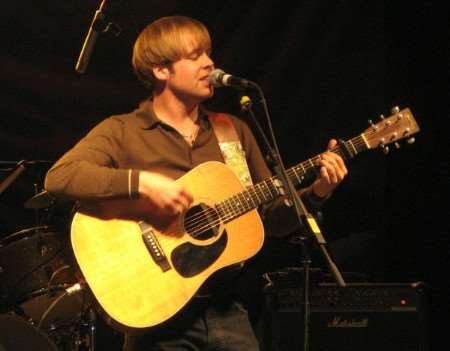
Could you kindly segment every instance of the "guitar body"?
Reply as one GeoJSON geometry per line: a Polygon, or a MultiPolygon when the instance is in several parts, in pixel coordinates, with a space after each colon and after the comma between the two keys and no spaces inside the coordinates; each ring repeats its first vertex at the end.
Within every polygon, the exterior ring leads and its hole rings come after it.
{"type": "Polygon", "coordinates": [[[218,162],[207,162],[190,171],[177,181],[187,188],[194,195],[194,202],[191,208],[201,208],[200,212],[195,213],[187,220],[190,211],[163,232],[156,230],[147,224],[128,220],[115,219],[105,220],[78,212],[73,219],[71,231],[71,240],[76,259],[85,279],[101,307],[112,320],[113,324],[127,328],[148,328],[166,321],[186,305],[202,285],[214,272],[230,265],[244,261],[257,253],[262,246],[264,238],[263,224],[255,208],[225,223],[213,216],[211,221],[213,229],[208,233],[203,232],[199,235],[192,235],[198,226],[196,221],[203,225],[198,219],[204,219],[204,213],[208,214],[214,211],[214,205],[244,190],[237,176],[225,164],[218,162]],[[164,259],[158,262],[158,252],[162,252],[164,259]],[[148,238],[149,233],[153,241],[145,242],[144,238],[148,238]]]}

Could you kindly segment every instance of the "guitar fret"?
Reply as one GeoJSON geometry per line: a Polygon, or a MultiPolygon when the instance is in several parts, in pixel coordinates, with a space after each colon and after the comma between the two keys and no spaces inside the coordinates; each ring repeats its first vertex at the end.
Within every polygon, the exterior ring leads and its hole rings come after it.
{"type": "Polygon", "coordinates": [[[241,193],[241,198],[242,196],[243,201],[245,201],[245,206],[247,210],[251,209],[252,207],[252,205],[250,201],[252,199],[250,199],[248,194],[248,190],[246,190],[241,193]]]}
{"type": "Polygon", "coordinates": [[[259,189],[261,194],[262,194],[263,198],[263,203],[266,202],[267,198],[266,197],[266,192],[264,188],[264,184],[262,181],[258,186],[259,189]]]}
{"type": "Polygon", "coordinates": [[[256,184],[254,188],[256,196],[257,196],[258,201],[258,205],[264,200],[264,196],[263,198],[262,201],[260,197],[261,193],[260,184],[256,184]]]}
{"type": "Polygon", "coordinates": [[[236,194],[236,199],[237,211],[235,211],[239,214],[243,213],[245,209],[245,207],[241,200],[240,194],[236,194]]]}
{"type": "Polygon", "coordinates": [[[233,195],[232,199],[231,197],[231,211],[232,217],[235,217],[238,212],[239,205],[239,201],[237,200],[236,195],[233,195]]]}
{"type": "Polygon", "coordinates": [[[349,140],[348,142],[349,144],[352,148],[354,152],[354,155],[351,156],[354,156],[358,153],[353,143],[352,144],[352,140],[349,140]]]}
{"type": "Polygon", "coordinates": [[[224,201],[225,209],[225,214],[224,218],[226,218],[230,215],[232,210],[230,202],[230,199],[228,199],[224,201]]]}
{"type": "Polygon", "coordinates": [[[257,201],[258,206],[261,202],[261,201],[258,195],[258,188],[257,190],[255,186],[254,189],[255,190],[254,193],[256,195],[257,201]]]}
{"type": "Polygon", "coordinates": [[[271,199],[274,199],[276,196],[277,195],[273,193],[272,183],[272,179],[270,178],[264,181],[266,185],[266,187],[269,193],[269,197],[270,195],[271,199]]]}
{"type": "Polygon", "coordinates": [[[266,193],[268,197],[267,196],[267,200],[272,200],[274,196],[272,194],[269,184],[268,185],[267,181],[265,181],[262,183],[265,189],[265,193],[266,193]]]}
{"type": "Polygon", "coordinates": [[[298,184],[301,184],[302,181],[301,176],[300,178],[296,170],[296,167],[291,168],[293,169],[293,172],[296,178],[297,178],[298,184]]]}
{"type": "Polygon", "coordinates": [[[238,195],[240,203],[241,203],[241,208],[244,213],[247,209],[248,211],[248,205],[245,201],[245,197],[244,197],[243,193],[239,193],[238,195]]]}
{"type": "Polygon", "coordinates": [[[273,188],[274,192],[274,196],[272,197],[275,197],[281,195],[279,190],[277,186],[276,187],[275,182],[276,178],[273,177],[269,179],[270,181],[270,187],[273,188]]]}
{"type": "Polygon", "coordinates": [[[302,163],[300,164],[303,170],[303,172],[306,176],[307,173],[307,170],[304,165],[304,163],[302,163]]]}
{"type": "Polygon", "coordinates": [[[250,209],[254,208],[254,204],[250,195],[249,194],[248,190],[246,190],[243,194],[244,197],[247,204],[247,208],[250,209]]]}
{"type": "Polygon", "coordinates": [[[218,214],[219,218],[222,219],[224,218],[224,213],[222,203],[219,203],[215,205],[215,209],[218,214]]]}
{"type": "Polygon", "coordinates": [[[222,201],[223,202],[216,203],[216,205],[215,206],[219,214],[220,218],[223,218],[225,215],[224,202],[222,201]]]}
{"type": "Polygon", "coordinates": [[[262,200],[263,204],[266,200],[265,192],[263,188],[263,183],[260,183],[258,186],[259,191],[263,198],[263,202],[262,200]]]}
{"type": "Polygon", "coordinates": [[[355,143],[358,147],[357,148],[359,154],[362,151],[369,149],[369,145],[366,139],[364,134],[361,134],[361,135],[354,138],[355,139],[355,143]]]}

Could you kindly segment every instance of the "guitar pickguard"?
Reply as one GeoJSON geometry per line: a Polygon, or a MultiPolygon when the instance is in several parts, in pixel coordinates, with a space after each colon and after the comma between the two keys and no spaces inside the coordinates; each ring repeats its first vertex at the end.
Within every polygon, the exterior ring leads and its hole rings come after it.
{"type": "Polygon", "coordinates": [[[192,277],[202,272],[211,265],[218,259],[225,249],[227,244],[228,237],[225,229],[219,239],[210,245],[200,246],[195,245],[189,242],[184,243],[180,245],[172,251],[171,259],[174,267],[179,274],[185,278],[192,277]]]}

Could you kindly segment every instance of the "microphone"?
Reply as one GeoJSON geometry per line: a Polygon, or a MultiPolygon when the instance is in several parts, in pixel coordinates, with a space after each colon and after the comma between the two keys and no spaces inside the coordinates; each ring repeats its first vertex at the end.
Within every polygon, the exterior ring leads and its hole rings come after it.
{"type": "Polygon", "coordinates": [[[232,87],[238,89],[244,89],[253,88],[257,87],[256,83],[248,80],[231,75],[226,73],[220,69],[214,69],[209,75],[208,79],[210,84],[215,87],[222,87],[227,86],[232,87]]]}
{"type": "Polygon", "coordinates": [[[75,69],[77,73],[84,74],[86,71],[88,65],[96,42],[99,35],[103,30],[105,18],[105,15],[102,11],[105,5],[106,0],[102,0],[100,7],[95,13],[95,15],[92,21],[84,42],[76,64],[75,69]]]}

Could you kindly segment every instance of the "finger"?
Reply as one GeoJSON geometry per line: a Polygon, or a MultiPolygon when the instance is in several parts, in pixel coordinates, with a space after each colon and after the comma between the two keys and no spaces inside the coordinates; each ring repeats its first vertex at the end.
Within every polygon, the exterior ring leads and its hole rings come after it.
{"type": "Polygon", "coordinates": [[[321,161],[321,167],[325,169],[328,176],[328,180],[329,184],[336,184],[338,181],[338,177],[336,169],[336,166],[333,160],[329,158],[322,158],[321,161]]]}
{"type": "Polygon", "coordinates": [[[327,149],[330,150],[334,148],[334,146],[335,148],[337,144],[337,140],[335,139],[330,139],[328,143],[327,149]]]}
{"type": "Polygon", "coordinates": [[[177,211],[178,213],[182,213],[188,210],[190,206],[190,204],[184,197],[180,197],[175,200],[176,201],[177,211]]]}
{"type": "Polygon", "coordinates": [[[323,159],[328,161],[334,168],[334,172],[337,174],[338,178],[342,180],[348,172],[346,167],[345,164],[340,156],[336,154],[331,152],[328,152],[323,155],[323,159]]]}
{"type": "Polygon", "coordinates": [[[328,176],[331,182],[333,182],[337,181],[337,172],[336,167],[337,167],[336,163],[333,159],[333,158],[328,155],[324,154],[321,158],[321,166],[324,167],[327,171],[328,176]]]}
{"type": "Polygon", "coordinates": [[[324,179],[327,184],[330,184],[330,175],[329,177],[328,171],[326,167],[322,166],[320,169],[320,178],[324,179]]]}
{"type": "Polygon", "coordinates": [[[172,199],[172,201],[167,202],[161,210],[161,214],[167,216],[173,216],[178,214],[182,212],[182,205],[180,204],[176,201],[172,199]]]}
{"type": "Polygon", "coordinates": [[[181,188],[180,195],[186,200],[188,207],[192,203],[194,199],[193,200],[193,195],[188,191],[184,188],[181,188]]]}

